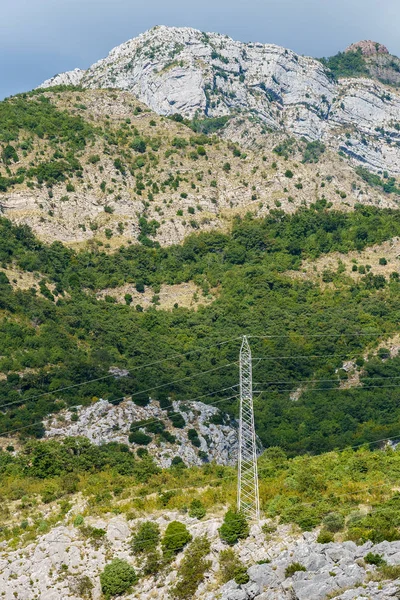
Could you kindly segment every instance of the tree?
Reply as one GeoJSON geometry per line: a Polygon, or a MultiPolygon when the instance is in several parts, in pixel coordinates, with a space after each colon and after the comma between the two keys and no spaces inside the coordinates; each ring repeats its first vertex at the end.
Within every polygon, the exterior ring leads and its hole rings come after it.
{"type": "Polygon", "coordinates": [[[228,510],[224,518],[224,521],[219,530],[219,534],[222,540],[228,544],[233,545],[237,543],[239,539],[245,539],[249,534],[249,526],[245,517],[242,512],[236,512],[232,510],[228,510]]]}
{"type": "Polygon", "coordinates": [[[140,524],[138,529],[132,538],[132,552],[136,555],[147,553],[156,549],[158,545],[160,538],[160,532],[158,524],[150,521],[145,521],[140,524]]]}
{"type": "Polygon", "coordinates": [[[123,594],[129,590],[129,588],[137,582],[138,578],[134,569],[127,561],[120,559],[114,559],[112,562],[106,565],[103,571],[100,575],[100,580],[102,591],[107,600],[114,596],[123,594]]]}
{"type": "Polygon", "coordinates": [[[199,499],[194,499],[190,505],[189,516],[193,518],[201,519],[205,516],[206,512],[206,510],[204,506],[199,499]]]}
{"type": "Polygon", "coordinates": [[[212,562],[205,559],[210,550],[210,543],[206,536],[202,536],[194,539],[188,548],[178,570],[178,582],[172,590],[173,597],[180,600],[189,600],[193,597],[199,585],[203,580],[204,574],[211,566],[212,562]]]}
{"type": "Polygon", "coordinates": [[[184,524],[178,521],[173,521],[169,523],[165,532],[162,541],[162,547],[165,554],[172,555],[177,553],[181,551],[188,542],[192,539],[191,535],[184,524]]]}
{"type": "Polygon", "coordinates": [[[130,443],[134,443],[140,445],[148,445],[151,441],[152,438],[143,432],[139,430],[135,431],[134,431],[129,434],[129,441],[130,443]]]}

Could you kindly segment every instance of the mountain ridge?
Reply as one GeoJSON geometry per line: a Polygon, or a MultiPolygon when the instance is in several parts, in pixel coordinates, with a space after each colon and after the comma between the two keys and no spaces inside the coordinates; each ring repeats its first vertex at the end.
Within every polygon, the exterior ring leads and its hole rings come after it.
{"type": "MultiPolygon", "coordinates": [[[[197,114],[210,117],[238,114],[256,122],[263,136],[270,129],[313,140],[321,140],[346,154],[358,164],[365,164],[374,171],[385,170],[393,174],[400,174],[400,135],[397,126],[400,121],[400,98],[395,88],[368,77],[369,73],[363,62],[356,78],[350,77],[336,80],[331,71],[319,60],[298,55],[292,51],[273,44],[247,43],[238,42],[220,34],[204,33],[194,29],[158,26],[112,49],[106,58],[100,60],[83,72],[73,71],[46,81],[41,87],[49,87],[74,81],[85,88],[112,87],[129,91],[158,114],[170,116],[176,113],[192,118],[197,114]]],[[[396,75],[400,70],[400,61],[392,56],[393,70],[396,75]]],[[[343,53],[348,57],[362,58],[360,52],[343,53]]]]}

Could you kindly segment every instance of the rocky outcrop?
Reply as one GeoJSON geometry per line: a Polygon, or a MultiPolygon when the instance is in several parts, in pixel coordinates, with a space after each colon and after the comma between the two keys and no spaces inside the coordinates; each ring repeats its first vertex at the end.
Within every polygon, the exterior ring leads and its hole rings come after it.
{"type": "Polygon", "coordinates": [[[369,40],[365,40],[355,43],[351,44],[345,51],[346,53],[351,52],[356,52],[361,49],[361,53],[365,56],[373,56],[379,54],[384,54],[388,55],[389,53],[387,47],[379,43],[369,40]]]}
{"type": "Polygon", "coordinates": [[[276,556],[267,564],[257,564],[247,569],[250,580],[246,585],[238,585],[232,580],[221,590],[220,600],[325,600],[333,597],[339,600],[386,600],[390,598],[397,598],[400,590],[400,580],[383,584],[376,575],[376,568],[366,563],[364,559],[368,553],[377,554],[391,566],[400,565],[400,542],[384,542],[375,546],[370,541],[359,547],[353,542],[321,544],[316,543],[314,534],[304,534],[303,538],[289,545],[287,549],[276,556]],[[286,576],[286,568],[295,563],[302,566],[304,570],[298,570],[291,576],[286,576]]]}
{"type": "MultiPolygon", "coordinates": [[[[76,77],[82,87],[96,88],[112,87],[130,91],[157,113],[167,115],[178,113],[190,118],[195,116],[214,117],[237,114],[250,116],[258,122],[265,134],[267,128],[288,133],[311,140],[321,140],[347,155],[355,162],[374,170],[386,170],[394,174],[400,174],[400,95],[371,79],[345,79],[334,82],[319,60],[300,56],[289,50],[272,44],[242,43],[223,35],[211,33],[207,34],[190,28],[161,27],[153,29],[113,49],[110,54],[76,77]]],[[[42,85],[47,86],[71,82],[71,73],[65,73],[42,85]]],[[[362,42],[362,50],[369,55],[372,42],[362,42]]],[[[385,48],[374,46],[376,52],[386,60],[385,48]]]]}
{"type": "MultiPolygon", "coordinates": [[[[217,536],[222,517],[208,517],[203,522],[178,512],[165,511],[163,515],[144,517],[158,523],[162,533],[171,520],[178,520],[186,525],[193,537],[207,535],[211,542],[210,569],[194,597],[200,600],[326,600],[333,597],[339,600],[392,600],[399,597],[400,579],[389,581],[382,578],[375,566],[367,564],[364,559],[368,553],[378,554],[390,566],[400,565],[400,542],[384,542],[374,546],[371,541],[359,547],[352,542],[322,544],[316,543],[317,532],[295,534],[289,526],[280,526],[270,539],[266,540],[260,526],[254,525],[248,538],[237,545],[234,550],[246,567],[249,578],[248,584],[239,585],[232,580],[219,588],[219,552],[227,548],[217,536]],[[289,576],[285,569],[296,562],[304,569],[289,576]]],[[[131,535],[143,518],[128,521],[121,515],[110,515],[100,518],[85,518],[86,530],[67,523],[59,525],[24,548],[15,549],[2,542],[0,550],[0,596],[6,600],[39,598],[45,600],[77,600],[81,598],[101,599],[101,593],[99,576],[106,564],[116,557],[127,560],[140,573],[140,563],[132,554],[130,548],[131,535]],[[87,536],[87,526],[103,530],[104,536],[95,542],[87,536]]],[[[142,577],[130,593],[124,596],[127,600],[152,600],[171,597],[169,593],[176,581],[177,571],[182,555],[181,553],[167,571],[154,577],[142,577]]],[[[66,515],[66,522],[73,520],[77,510],[77,506],[66,515]]]]}
{"type": "Polygon", "coordinates": [[[131,425],[134,431],[141,431],[152,438],[146,448],[160,466],[166,468],[170,466],[174,457],[178,456],[188,465],[199,465],[212,461],[224,465],[235,464],[237,457],[237,435],[236,422],[223,414],[215,407],[199,402],[192,402],[186,405],[180,402],[173,402],[170,408],[176,414],[181,415],[184,420],[182,427],[174,427],[167,409],[162,409],[157,401],[152,401],[145,407],[134,404],[131,400],[127,400],[116,406],[105,400],[101,400],[88,407],[78,407],[76,413],[66,410],[50,417],[45,421],[46,437],[52,438],[84,436],[97,445],[113,442],[128,443],[131,425]],[[140,421],[148,420],[153,424],[160,421],[168,432],[175,437],[175,441],[168,441],[147,431],[144,426],[140,427],[140,421]],[[189,440],[188,433],[193,428],[198,434],[198,441],[189,440]],[[220,420],[222,424],[215,424],[215,420],[220,420]]]}
{"type": "Polygon", "coordinates": [[[60,74],[58,74],[47,80],[39,87],[44,88],[62,85],[67,85],[78,86],[85,74],[85,70],[77,68],[76,69],[60,74]]]}

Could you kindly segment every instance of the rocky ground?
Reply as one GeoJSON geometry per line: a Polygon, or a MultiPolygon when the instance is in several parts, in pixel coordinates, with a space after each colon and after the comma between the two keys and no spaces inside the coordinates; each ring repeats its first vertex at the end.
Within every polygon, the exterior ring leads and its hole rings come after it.
{"type": "MultiPolygon", "coordinates": [[[[162,515],[153,515],[150,519],[158,522],[162,532],[171,520],[184,522],[193,536],[206,534],[212,542],[210,556],[211,566],[197,592],[196,599],[207,600],[326,600],[333,597],[342,600],[387,600],[400,597],[400,579],[385,580],[376,568],[363,560],[368,553],[378,554],[391,566],[400,565],[400,542],[384,542],[374,546],[371,542],[358,546],[352,542],[322,544],[316,543],[317,531],[301,534],[288,526],[279,526],[277,530],[266,538],[259,525],[252,526],[250,537],[236,546],[236,554],[246,566],[250,580],[247,584],[239,585],[232,581],[220,586],[219,552],[228,547],[218,538],[218,529],[222,521],[222,516],[207,517],[201,522],[180,513],[167,512],[162,515]],[[285,573],[287,567],[297,562],[305,568],[288,578],[285,573]]],[[[130,550],[130,539],[141,519],[125,520],[122,516],[108,515],[101,519],[85,519],[85,524],[106,531],[101,541],[94,541],[85,536],[80,528],[70,525],[58,526],[22,549],[10,549],[4,541],[0,549],[0,596],[6,600],[77,600],[81,598],[101,599],[99,575],[106,564],[116,557],[123,558],[140,570],[130,550]]],[[[124,596],[127,600],[152,600],[170,597],[169,591],[175,581],[179,564],[182,559],[182,553],[169,568],[155,579],[151,577],[141,578],[131,593],[124,596]]],[[[83,506],[77,505],[65,518],[71,520],[83,506]]]]}
{"type": "MultiPolygon", "coordinates": [[[[175,443],[164,442],[158,436],[150,435],[152,441],[145,447],[161,467],[166,468],[170,466],[173,458],[178,455],[187,465],[202,465],[206,461],[213,461],[219,464],[230,465],[235,463],[237,456],[237,435],[236,422],[229,417],[221,415],[224,424],[215,424],[209,421],[221,412],[217,407],[207,405],[201,402],[190,402],[190,409],[181,402],[172,402],[170,408],[183,417],[185,424],[182,428],[173,427],[166,410],[162,409],[157,401],[152,401],[145,407],[138,406],[129,399],[116,406],[103,399],[88,407],[78,407],[76,412],[64,411],[50,417],[45,423],[46,438],[52,438],[84,436],[97,445],[112,442],[127,443],[131,424],[135,429],[135,423],[144,420],[161,421],[169,432],[177,438],[175,443]],[[199,446],[195,446],[188,438],[188,432],[192,428],[198,432],[199,446]]],[[[146,428],[136,428],[144,432],[146,428]]]]}

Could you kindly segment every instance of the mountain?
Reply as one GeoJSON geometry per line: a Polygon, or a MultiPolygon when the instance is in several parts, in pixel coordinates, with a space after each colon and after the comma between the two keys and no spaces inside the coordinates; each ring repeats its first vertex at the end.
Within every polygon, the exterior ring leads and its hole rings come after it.
{"type": "Polygon", "coordinates": [[[175,600],[387,600],[400,596],[399,404],[400,356],[400,195],[398,150],[399,60],[374,41],[359,42],[333,57],[312,60],[275,46],[234,42],[227,37],[185,29],[158,27],[121,46],[90,69],[57,76],[42,88],[0,101],[0,597],[46,600],[162,599],[175,600]],[[252,524],[236,511],[238,427],[240,385],[239,350],[246,334],[251,348],[258,458],[261,522],[252,524]]]}
{"type": "Polygon", "coordinates": [[[322,61],[298,55],[287,49],[269,44],[237,42],[226,36],[213,33],[204,33],[193,29],[159,26],[113,49],[107,57],[99,61],[85,71],[74,71],[56,76],[44,83],[42,87],[74,83],[86,88],[116,88],[129,91],[158,114],[167,115],[178,113],[190,118],[199,115],[210,117],[233,115],[250,118],[260,137],[268,135],[268,130],[281,131],[310,141],[321,140],[352,158],[356,162],[374,170],[385,170],[392,174],[400,174],[400,98],[395,86],[399,83],[400,60],[382,51],[383,46],[369,42],[354,46],[335,60],[322,61]]]}

